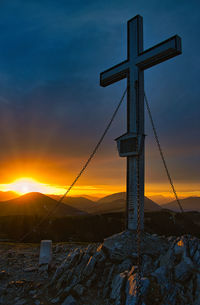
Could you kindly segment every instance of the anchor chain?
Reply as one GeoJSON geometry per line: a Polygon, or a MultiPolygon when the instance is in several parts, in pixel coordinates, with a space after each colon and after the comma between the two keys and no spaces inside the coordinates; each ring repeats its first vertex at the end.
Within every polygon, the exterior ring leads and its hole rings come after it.
{"type": "Polygon", "coordinates": [[[137,284],[136,289],[137,305],[141,305],[142,303],[141,287],[142,267],[141,247],[141,216],[140,209],[141,211],[140,198],[140,167],[139,169],[140,162],[140,158],[138,154],[137,159],[137,265],[138,269],[137,274],[137,284]]]}
{"type": "Polygon", "coordinates": [[[170,184],[176,200],[181,212],[184,214],[184,210],[181,204],[178,196],[172,179],[166,162],[163,151],[162,150],[160,142],[158,136],[155,126],[154,121],[152,116],[151,111],[148,100],[147,99],[146,95],[144,92],[144,97],[147,109],[147,110],[150,120],[154,134],[155,139],[157,144],[162,161],[168,178],[170,184]]]}
{"type": "MultiPolygon", "coordinates": [[[[136,303],[137,305],[141,305],[142,304],[142,300],[141,289],[142,284],[141,280],[142,276],[142,265],[141,246],[141,213],[140,194],[140,152],[141,154],[139,147],[139,126],[140,122],[138,116],[136,121],[137,135],[137,148],[138,154],[136,158],[137,186],[137,236],[136,234],[137,240],[137,265],[138,271],[137,269],[136,288],[136,303]]],[[[139,91],[138,85],[139,85],[138,81],[135,81],[136,99],[137,103],[137,107],[139,107],[139,100],[138,89],[139,91]]]]}

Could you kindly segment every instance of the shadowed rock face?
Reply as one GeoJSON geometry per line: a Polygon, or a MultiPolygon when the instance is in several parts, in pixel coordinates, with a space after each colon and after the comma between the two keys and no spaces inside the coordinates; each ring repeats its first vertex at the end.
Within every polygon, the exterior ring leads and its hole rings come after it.
{"type": "MultiPolygon", "coordinates": [[[[2,261],[7,269],[0,273],[1,291],[0,303],[9,305],[13,304],[37,304],[52,304],[103,305],[131,305],[136,304],[137,280],[137,238],[134,233],[125,231],[105,239],[103,243],[99,244],[80,245],[76,244],[58,244],[53,246],[53,260],[48,270],[42,271],[38,268],[39,248],[22,245],[6,251],[1,257],[1,269],[2,261]]],[[[154,235],[143,233],[141,242],[142,262],[142,284],[141,289],[143,305],[170,305],[189,305],[199,305],[200,275],[200,240],[189,235],[165,238],[154,235]]]]}
{"type": "MultiPolygon", "coordinates": [[[[123,232],[108,238],[96,249],[91,245],[83,251],[76,250],[69,254],[63,263],[56,271],[50,283],[49,287],[56,285],[55,293],[62,299],[63,295],[64,287],[68,287],[68,294],[74,296],[77,285],[81,285],[83,293],[77,296],[77,304],[88,304],[102,304],[129,305],[136,304],[137,278],[137,239],[135,234],[131,232],[123,232]],[[66,274],[71,270],[73,274],[71,278],[66,281],[66,274]],[[92,301],[90,299],[93,294],[99,297],[92,301]],[[72,260],[72,256],[77,258],[72,260]]],[[[152,235],[142,233],[141,250],[143,259],[142,264],[142,284],[141,291],[144,304],[148,305],[152,304],[175,305],[181,304],[185,305],[192,304],[196,305],[199,297],[198,292],[200,288],[200,279],[199,275],[200,261],[200,243],[199,239],[188,236],[183,236],[179,238],[171,237],[167,239],[152,235]]]]}

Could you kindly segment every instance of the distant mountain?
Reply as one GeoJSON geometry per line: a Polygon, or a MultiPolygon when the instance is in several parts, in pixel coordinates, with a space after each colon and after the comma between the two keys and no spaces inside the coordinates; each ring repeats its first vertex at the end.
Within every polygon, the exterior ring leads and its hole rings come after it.
{"type": "MultiPolygon", "coordinates": [[[[116,193],[104,197],[95,202],[83,197],[66,197],[63,199],[63,203],[67,205],[87,213],[92,214],[99,214],[112,213],[121,212],[125,211],[126,205],[126,193],[124,192],[119,192],[121,193],[116,193]]],[[[157,204],[151,200],[149,198],[145,197],[145,211],[157,211],[161,210],[161,207],[157,204]]],[[[56,195],[51,195],[51,199],[52,198],[59,200],[60,196],[56,195]]]]}
{"type": "Polygon", "coordinates": [[[94,202],[98,201],[100,197],[99,195],[99,197],[83,194],[82,194],[78,196],[72,196],[76,198],[80,198],[80,197],[88,199],[94,202]]]}
{"type": "MultiPolygon", "coordinates": [[[[83,197],[70,197],[66,196],[63,200],[62,202],[70,206],[79,210],[87,212],[96,205],[96,202],[93,202],[93,201],[83,197]]],[[[56,200],[58,200],[62,197],[58,195],[50,195],[50,197],[56,200]]]]}
{"type": "MultiPolygon", "coordinates": [[[[200,197],[187,197],[189,198],[180,199],[180,202],[185,212],[186,211],[199,211],[200,213],[200,197]]],[[[178,205],[177,201],[173,201],[166,204],[162,205],[162,208],[169,209],[175,211],[180,211],[180,209],[178,205]]]]}
{"type": "Polygon", "coordinates": [[[149,196],[149,198],[160,205],[162,205],[170,202],[174,199],[171,197],[169,197],[161,195],[151,195],[153,196],[149,196]]]}
{"type": "Polygon", "coordinates": [[[0,191],[0,201],[5,201],[19,197],[19,196],[21,196],[16,193],[12,191],[7,191],[3,192],[5,191],[0,191]]]}
{"type": "MultiPolygon", "coordinates": [[[[32,215],[42,216],[47,215],[49,211],[53,209],[57,205],[57,201],[47,196],[40,193],[34,192],[23,195],[17,198],[2,202],[0,202],[0,216],[21,215],[32,215]]],[[[70,216],[86,214],[84,212],[77,209],[73,207],[67,205],[63,203],[60,203],[58,207],[53,214],[53,216],[57,217],[70,216]]]]}
{"type": "MultiPolygon", "coordinates": [[[[116,193],[105,197],[100,199],[93,208],[88,211],[90,213],[96,214],[99,213],[103,213],[120,212],[125,211],[126,205],[126,193],[124,192],[119,192],[121,193],[116,193]]],[[[144,205],[145,211],[157,211],[161,210],[161,207],[150,199],[146,197],[145,198],[144,205]]]]}
{"type": "Polygon", "coordinates": [[[106,203],[111,202],[117,200],[126,200],[126,192],[118,192],[120,193],[115,193],[104,197],[98,200],[97,202],[100,203],[106,203]]]}

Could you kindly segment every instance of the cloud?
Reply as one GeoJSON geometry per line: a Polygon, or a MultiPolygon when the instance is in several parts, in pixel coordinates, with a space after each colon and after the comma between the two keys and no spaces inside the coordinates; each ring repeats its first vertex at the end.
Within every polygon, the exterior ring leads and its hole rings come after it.
{"type": "MultiPolygon", "coordinates": [[[[106,88],[99,87],[99,73],[126,58],[126,21],[138,13],[144,16],[145,49],[177,33],[183,37],[183,55],[159,65],[145,72],[145,87],[160,138],[164,148],[178,164],[177,170],[181,171],[181,177],[187,174],[190,164],[196,181],[199,161],[197,156],[199,132],[199,114],[200,110],[199,95],[199,51],[200,43],[198,39],[199,33],[198,2],[183,1],[179,4],[172,1],[124,1],[84,1],[21,1],[17,1],[2,1],[0,5],[0,33],[1,37],[0,60],[0,109],[0,134],[2,146],[0,158],[24,158],[25,163],[28,157],[44,160],[48,155],[56,169],[54,158],[60,158],[64,163],[75,158],[81,162],[89,153],[104,129],[116,106],[126,85],[125,81],[106,88]],[[187,170],[181,169],[181,162],[187,170]]],[[[100,152],[105,160],[102,170],[107,168],[115,150],[114,139],[125,131],[126,123],[126,103],[124,103],[108,135],[100,152]]],[[[147,171],[153,163],[153,173],[148,178],[158,179],[161,165],[156,163],[151,126],[146,118],[147,145],[149,152],[147,171]]],[[[113,157],[115,161],[110,167],[110,180],[113,176],[114,167],[121,168],[117,158],[113,157]]],[[[188,176],[192,178],[192,171],[188,176]]]]}

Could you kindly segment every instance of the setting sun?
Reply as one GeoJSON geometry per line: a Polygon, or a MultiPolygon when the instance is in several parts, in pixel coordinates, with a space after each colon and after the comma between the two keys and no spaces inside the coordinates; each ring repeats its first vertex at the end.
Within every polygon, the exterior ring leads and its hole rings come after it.
{"type": "MultiPolygon", "coordinates": [[[[8,184],[0,184],[0,191],[12,191],[18,193],[19,195],[23,195],[30,192],[39,192],[44,194],[48,194],[63,195],[69,187],[69,185],[63,186],[59,185],[55,185],[44,183],[42,183],[30,177],[23,177],[15,180],[15,181],[8,184]]],[[[77,196],[85,194],[86,195],[91,195],[99,197],[102,197],[109,194],[120,191],[123,191],[123,189],[118,187],[113,188],[113,186],[110,190],[108,186],[107,188],[103,185],[92,186],[90,185],[83,185],[81,186],[74,186],[73,190],[70,192],[70,196],[77,196]]]]}
{"type": "Polygon", "coordinates": [[[10,184],[10,190],[14,191],[20,194],[25,194],[29,192],[41,192],[41,191],[43,184],[40,183],[31,178],[20,178],[22,179],[17,179],[17,180],[10,184]]]}
{"type": "Polygon", "coordinates": [[[49,194],[63,194],[65,190],[64,188],[60,187],[52,186],[48,184],[41,183],[32,178],[28,177],[22,177],[24,178],[20,178],[9,184],[6,184],[2,185],[3,192],[4,191],[13,191],[21,195],[31,192],[39,192],[49,194]]]}

